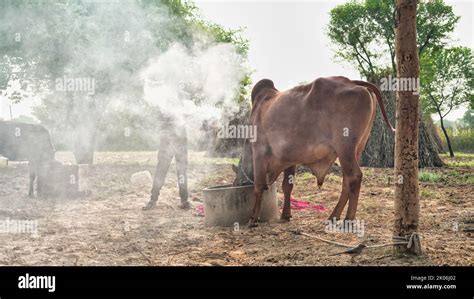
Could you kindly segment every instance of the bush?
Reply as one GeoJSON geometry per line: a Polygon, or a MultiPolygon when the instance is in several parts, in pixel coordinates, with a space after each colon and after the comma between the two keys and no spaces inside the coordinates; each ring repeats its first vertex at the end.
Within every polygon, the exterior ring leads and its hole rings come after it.
{"type": "MultiPolygon", "coordinates": [[[[453,150],[453,151],[470,152],[474,152],[474,129],[466,128],[455,128],[457,129],[450,128],[446,128],[447,132],[449,136],[453,150]]],[[[446,149],[448,148],[444,135],[441,131],[439,136],[442,136],[443,147],[446,149]]]]}
{"type": "Polygon", "coordinates": [[[436,182],[440,181],[441,177],[441,176],[435,173],[423,171],[421,172],[419,172],[418,177],[420,182],[436,182]]]}

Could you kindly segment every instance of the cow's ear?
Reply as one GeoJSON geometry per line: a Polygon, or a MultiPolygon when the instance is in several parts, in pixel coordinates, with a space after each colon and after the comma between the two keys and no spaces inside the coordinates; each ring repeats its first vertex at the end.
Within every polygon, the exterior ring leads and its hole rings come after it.
{"type": "Polygon", "coordinates": [[[232,169],[237,175],[238,171],[238,167],[236,165],[232,164],[232,169]]]}

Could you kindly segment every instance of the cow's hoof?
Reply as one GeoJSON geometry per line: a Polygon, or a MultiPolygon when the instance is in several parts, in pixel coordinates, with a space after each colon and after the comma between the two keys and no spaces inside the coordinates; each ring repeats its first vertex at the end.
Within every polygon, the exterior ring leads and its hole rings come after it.
{"type": "Polygon", "coordinates": [[[34,193],[29,192],[28,195],[29,198],[34,198],[34,196],[35,198],[34,193]]]}
{"type": "Polygon", "coordinates": [[[282,223],[286,223],[290,222],[291,217],[292,217],[291,215],[287,216],[282,215],[280,218],[281,219],[277,222],[282,223]]]}
{"type": "Polygon", "coordinates": [[[188,210],[190,208],[190,204],[187,200],[186,202],[182,202],[179,206],[179,208],[186,210],[188,210]]]}
{"type": "Polygon", "coordinates": [[[141,209],[145,211],[147,210],[154,209],[152,208],[156,207],[156,202],[151,202],[151,201],[147,203],[148,204],[141,209]]]}

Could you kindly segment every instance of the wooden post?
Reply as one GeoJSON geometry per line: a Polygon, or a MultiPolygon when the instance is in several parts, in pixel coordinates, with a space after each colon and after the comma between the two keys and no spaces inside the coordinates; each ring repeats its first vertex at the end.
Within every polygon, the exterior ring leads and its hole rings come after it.
{"type": "MultiPolygon", "coordinates": [[[[419,213],[418,158],[419,112],[419,96],[411,91],[397,90],[397,97],[396,113],[395,168],[396,179],[395,190],[395,211],[394,236],[410,238],[410,248],[404,245],[394,245],[397,252],[420,254],[422,249],[418,235],[419,213]]],[[[416,22],[417,0],[397,0],[396,7],[396,21],[395,25],[397,74],[398,79],[419,78],[419,62],[416,38],[416,22]]]]}

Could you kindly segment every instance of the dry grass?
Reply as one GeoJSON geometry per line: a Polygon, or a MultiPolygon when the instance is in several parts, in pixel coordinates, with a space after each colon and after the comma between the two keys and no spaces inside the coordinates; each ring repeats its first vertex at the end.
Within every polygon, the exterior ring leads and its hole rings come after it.
{"type": "MultiPolygon", "coordinates": [[[[293,197],[321,204],[327,208],[328,212],[318,212],[311,210],[293,211],[293,220],[288,223],[264,223],[252,230],[242,229],[236,233],[228,228],[205,228],[201,217],[195,215],[194,208],[202,198],[200,191],[203,186],[224,184],[232,181],[233,173],[230,167],[231,160],[206,158],[200,153],[190,154],[190,193],[193,209],[186,211],[180,210],[173,164],[156,209],[144,213],[141,209],[149,197],[149,187],[138,188],[130,185],[129,178],[134,172],[148,170],[153,173],[156,156],[153,152],[132,153],[98,153],[95,166],[91,169],[90,180],[91,196],[75,200],[67,199],[43,200],[26,198],[28,178],[27,165],[14,163],[7,167],[0,167],[0,219],[37,219],[40,233],[36,237],[26,234],[0,234],[0,265],[7,265],[376,265],[473,265],[474,249],[471,232],[464,232],[463,228],[468,226],[474,215],[472,196],[474,189],[468,178],[474,175],[473,167],[463,166],[424,170],[441,177],[435,182],[421,182],[421,210],[420,229],[425,254],[416,258],[390,256],[390,247],[369,250],[351,263],[350,257],[329,255],[342,249],[305,236],[292,234],[291,229],[300,229],[305,232],[342,243],[355,244],[364,241],[370,245],[391,242],[393,211],[393,188],[387,183],[393,172],[388,169],[365,169],[357,219],[364,220],[366,234],[361,238],[353,234],[324,232],[325,220],[336,203],[341,189],[341,177],[337,174],[330,174],[320,191],[317,187],[316,180],[308,175],[298,175],[293,197]],[[453,232],[456,222],[458,230],[453,232]]],[[[72,160],[70,153],[60,153],[59,158],[65,162],[72,160]]],[[[463,158],[467,166],[470,162],[470,158],[463,158]]],[[[283,195],[279,187],[279,199],[283,195]]]]}

